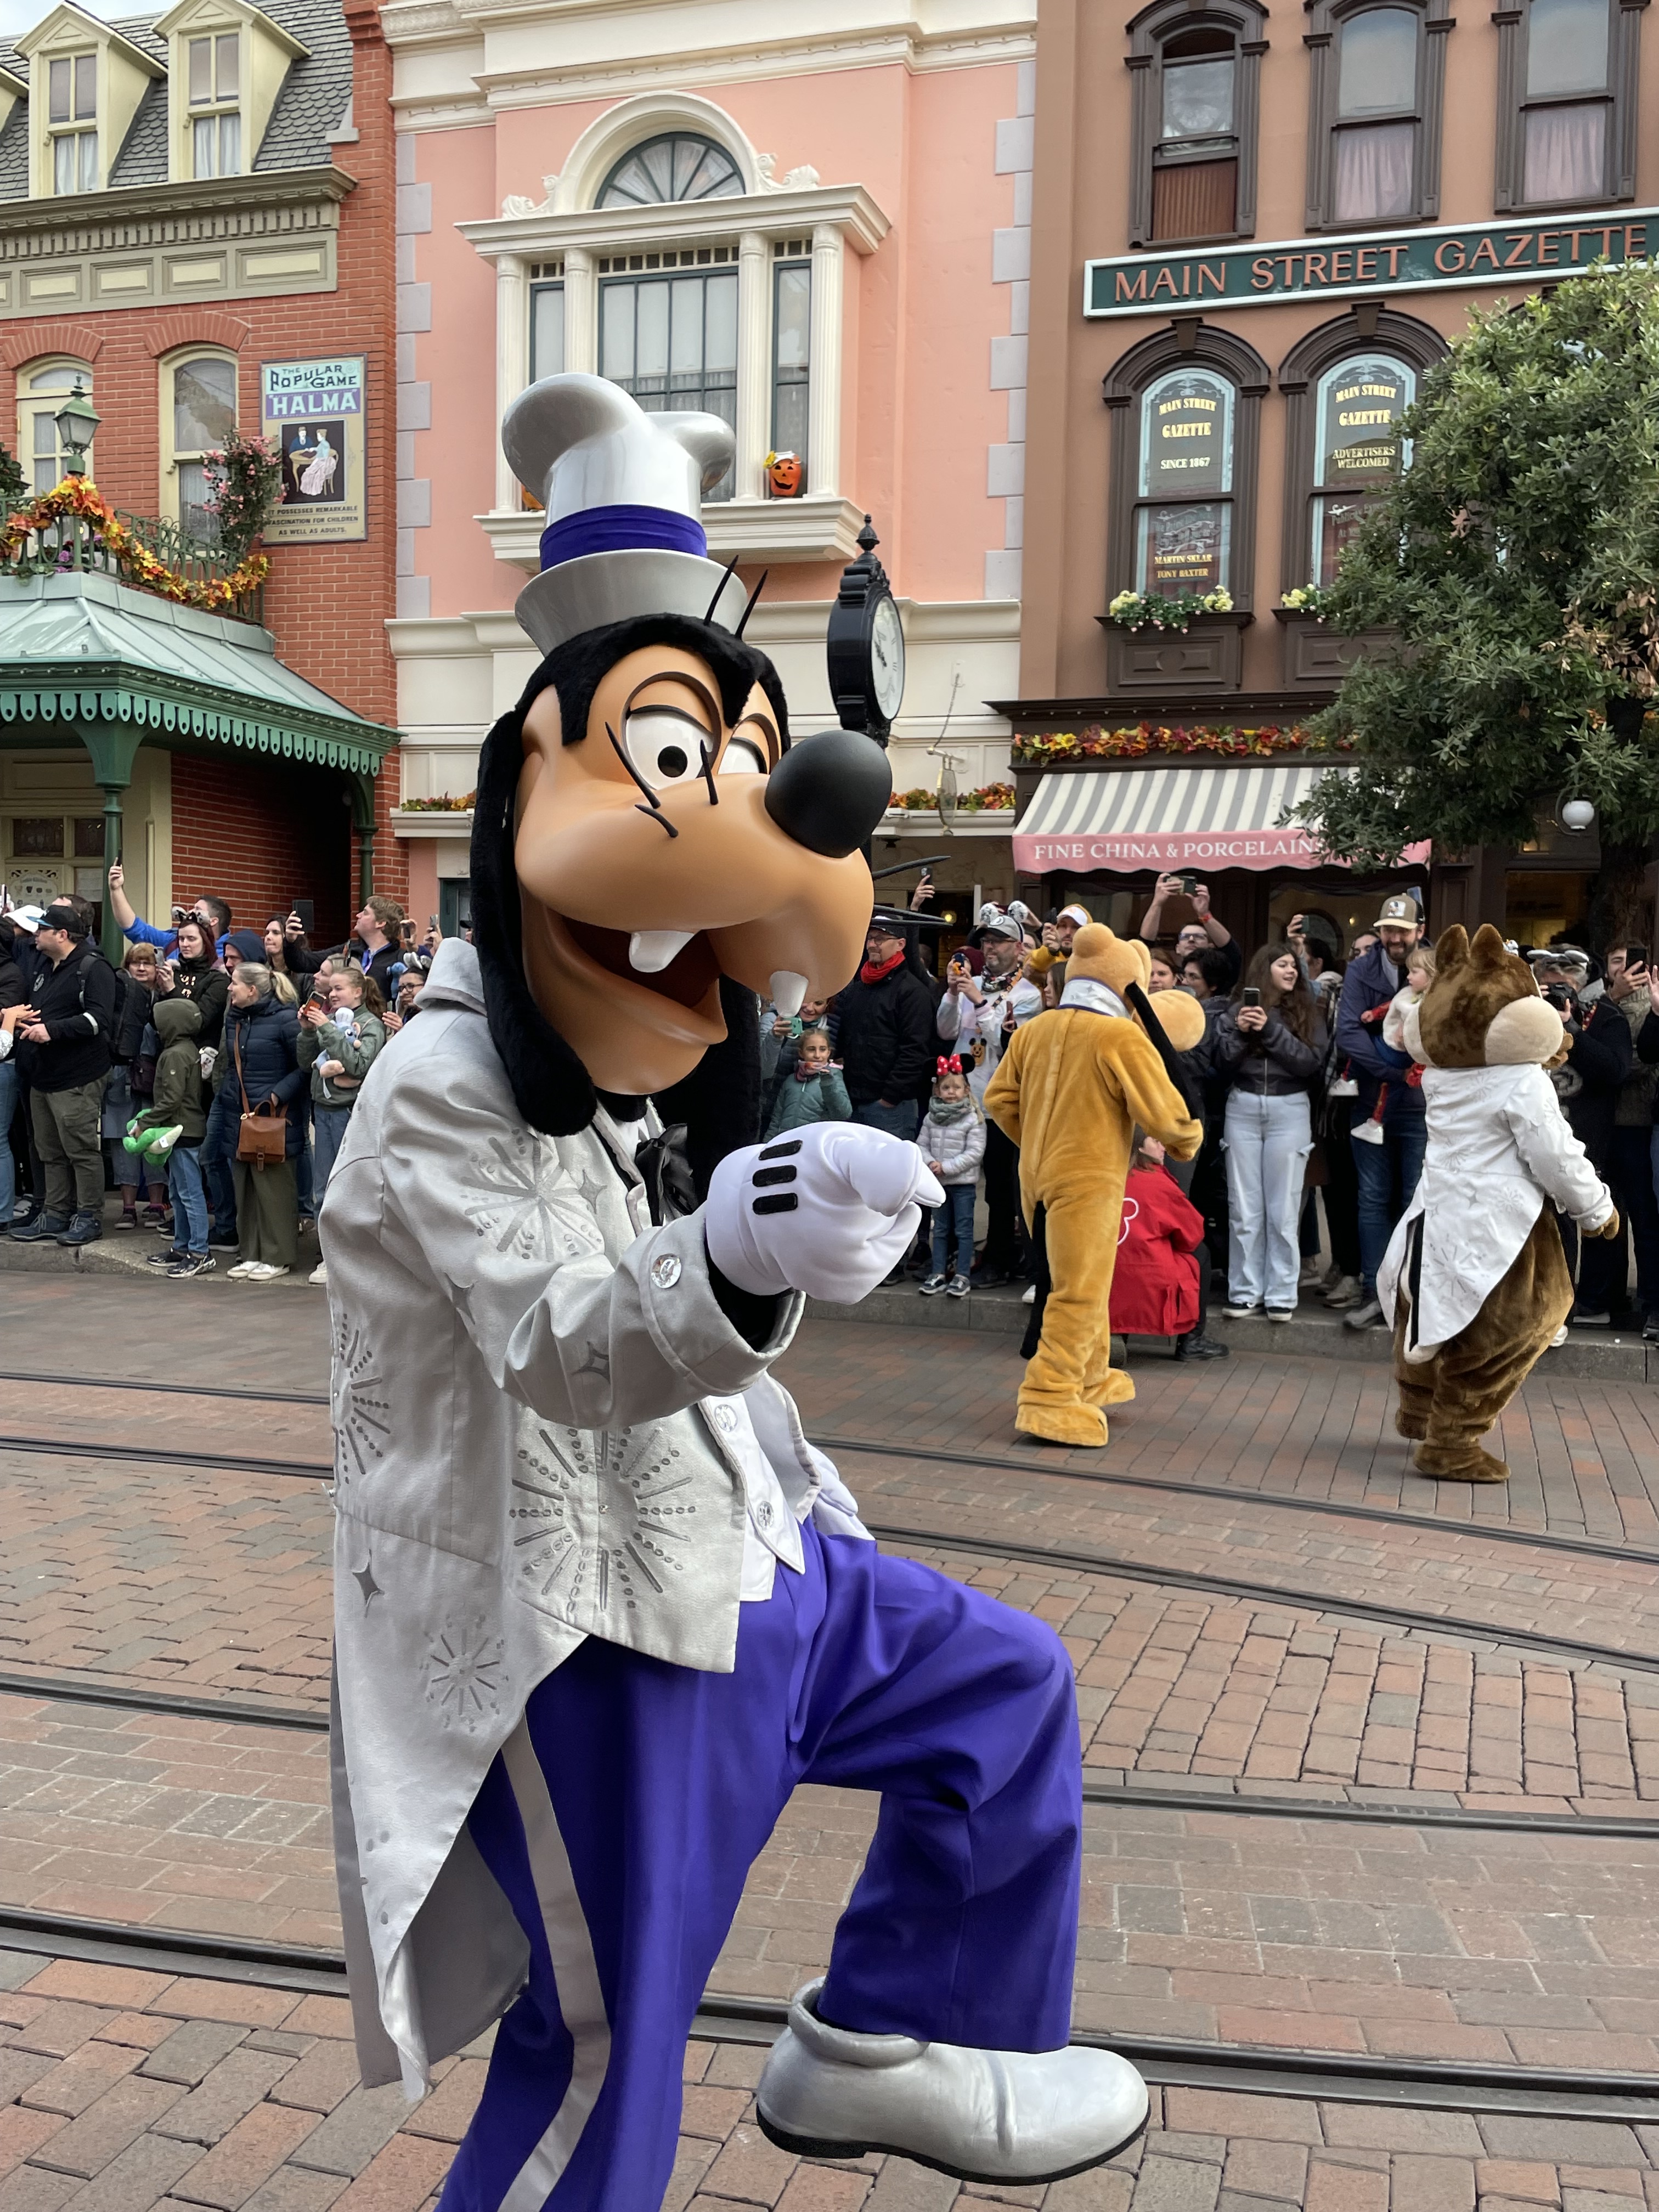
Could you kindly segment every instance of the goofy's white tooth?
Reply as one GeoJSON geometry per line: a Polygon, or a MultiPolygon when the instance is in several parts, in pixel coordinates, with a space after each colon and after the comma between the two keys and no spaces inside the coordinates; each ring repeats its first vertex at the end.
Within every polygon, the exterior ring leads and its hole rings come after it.
{"type": "Polygon", "coordinates": [[[775,1011],[786,1018],[792,1018],[798,1013],[806,994],[809,979],[795,971],[781,970],[772,972],[770,978],[771,997],[775,1011]]]}
{"type": "Polygon", "coordinates": [[[696,933],[668,930],[647,930],[633,933],[629,940],[629,963],[635,969],[643,973],[654,974],[667,968],[696,933]]]}

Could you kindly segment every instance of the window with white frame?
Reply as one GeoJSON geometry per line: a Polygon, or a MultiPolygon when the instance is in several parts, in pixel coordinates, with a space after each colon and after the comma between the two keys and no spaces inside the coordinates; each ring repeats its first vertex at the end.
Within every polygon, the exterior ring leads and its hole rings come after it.
{"type": "Polygon", "coordinates": [[[47,127],[54,195],[94,191],[100,187],[97,119],[97,53],[52,57],[47,63],[47,127]]]}
{"type": "Polygon", "coordinates": [[[565,296],[562,260],[533,264],[530,271],[530,375],[532,382],[562,372],[566,366],[565,296]]]}
{"type": "MultiPolygon", "coordinates": [[[[717,414],[735,429],[737,416],[738,280],[735,246],[606,257],[599,260],[599,374],[631,393],[646,412],[690,410],[717,414]]],[[[734,495],[730,470],[706,498],[723,501],[734,495]]]]}
{"type": "Polygon", "coordinates": [[[240,55],[239,33],[233,32],[188,38],[185,42],[192,173],[198,179],[230,176],[241,173],[240,55]]]}
{"type": "MultiPolygon", "coordinates": [[[[237,369],[234,359],[226,355],[198,353],[178,357],[165,365],[164,422],[167,432],[178,522],[183,533],[201,544],[216,542],[219,523],[210,507],[207,457],[235,429],[237,422],[237,369]]],[[[164,478],[163,505],[173,504],[164,478]]]]}
{"type": "Polygon", "coordinates": [[[744,194],[743,179],[735,161],[726,150],[702,135],[672,131],[650,138],[630,150],[613,168],[597,197],[599,209],[693,202],[744,194]]]}
{"type": "MultiPolygon", "coordinates": [[[[55,418],[57,411],[78,385],[84,397],[92,398],[93,376],[90,366],[70,360],[32,363],[17,373],[18,453],[36,496],[53,489],[65,475],[66,450],[62,447],[55,418]]],[[[85,475],[94,474],[92,453],[89,449],[81,464],[85,475]]]]}
{"type": "Polygon", "coordinates": [[[811,276],[811,240],[777,240],[774,245],[772,356],[773,373],[771,434],[773,450],[796,453],[805,471],[809,465],[811,276]]]}

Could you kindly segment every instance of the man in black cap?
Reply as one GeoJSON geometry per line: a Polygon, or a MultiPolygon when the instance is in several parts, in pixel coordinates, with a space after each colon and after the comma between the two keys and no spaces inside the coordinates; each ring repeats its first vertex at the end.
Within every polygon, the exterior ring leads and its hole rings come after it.
{"type": "Polygon", "coordinates": [[[933,997],[908,959],[908,918],[890,908],[876,907],[866,939],[866,957],[856,977],[839,995],[839,1042],[854,1121],[913,1141],[921,1121],[921,1101],[938,1054],[933,997]]]}
{"type": "Polygon", "coordinates": [[[52,1238],[64,1245],[79,1246],[101,1237],[104,1179],[100,1117],[109,1067],[116,999],[115,972],[88,939],[85,920],[74,905],[62,900],[47,908],[36,933],[36,945],[48,964],[33,995],[38,1018],[21,1030],[20,1072],[30,1088],[33,1131],[42,1164],[46,1185],[44,1210],[11,1231],[15,1239],[52,1238]]]}

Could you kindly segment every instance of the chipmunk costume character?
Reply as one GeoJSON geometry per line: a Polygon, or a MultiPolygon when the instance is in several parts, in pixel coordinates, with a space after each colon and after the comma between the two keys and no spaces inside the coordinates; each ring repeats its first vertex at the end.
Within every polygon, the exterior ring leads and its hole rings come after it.
{"type": "Polygon", "coordinates": [[[856,1301],[890,1270],[939,1190],[914,1146],[869,1128],[822,1123],[757,1147],[757,989],[783,1006],[842,987],[858,965],[872,884],[858,849],[889,795],[886,761],[865,738],[835,731],[791,748],[784,697],[769,662],[742,641],[744,594],[704,553],[699,499],[732,463],[731,431],[702,414],[647,414],[612,384],[568,374],[532,386],[504,423],[506,453],[546,508],[543,572],[519,599],[520,619],[547,657],[483,747],[471,854],[477,944],[442,946],[414,1023],[371,1071],[331,1179],[322,1224],[332,1310],[337,1480],[336,1838],[364,2077],[421,2087],[434,2062],[499,2021],[482,2104],[446,2184],[441,2212],[655,2212],[675,2158],[684,2044],[756,1856],[799,1781],[880,1790],[881,1823],[823,1978],[799,1993],[758,2091],[763,2125],[805,2155],[892,2149],[967,2177],[1026,2182],[1099,2163],[1144,2126],[1147,2093],[1124,2061],[1067,2045],[1080,1872],[1080,1764],[1070,1663],[1046,1626],[877,1547],[770,1370],[811,1295],[856,1301]]]}
{"type": "Polygon", "coordinates": [[[1404,1044],[1422,1064],[1428,1145],[1416,1194],[1393,1236],[1376,1282],[1379,1298],[1393,1328],[1398,1432],[1414,1441],[1413,1466],[1425,1475],[1462,1481],[1503,1481],[1510,1468],[1480,1444],[1567,1318],[1574,1291],[1547,1196],[1576,1220],[1585,1235],[1614,1237],[1620,1222],[1611,1198],[1566,1121],[1545,1069],[1563,1056],[1561,1019],[1542,999],[1528,962],[1506,950],[1496,929],[1483,924],[1471,943],[1461,926],[1447,930],[1436,946],[1437,975],[1420,1002],[1404,1015],[1404,1044]]]}
{"type": "Polygon", "coordinates": [[[1133,1132],[1137,1123],[1182,1160],[1196,1156],[1203,1132],[1168,1073],[1164,1053],[1190,1049],[1203,1034],[1202,1008],[1183,992],[1146,996],[1151,953],[1139,940],[1121,940],[1105,926],[1091,923],[1076,932],[1061,1005],[1016,1030],[986,1091],[985,1110],[1020,1149],[1020,1184],[1025,1218],[1035,1226],[1041,1210],[1050,1283],[1039,1342],[1018,1393],[1015,1426],[1022,1432],[1054,1443],[1095,1447],[1109,1441],[1105,1406],[1133,1399],[1134,1387],[1127,1372],[1111,1368],[1109,1301],[1133,1132]]]}

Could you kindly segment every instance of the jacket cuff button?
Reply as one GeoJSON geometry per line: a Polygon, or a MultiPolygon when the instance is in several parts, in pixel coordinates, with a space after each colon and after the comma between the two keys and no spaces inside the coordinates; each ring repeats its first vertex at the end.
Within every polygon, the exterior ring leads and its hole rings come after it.
{"type": "Polygon", "coordinates": [[[683,1270],[681,1260],[670,1253],[659,1256],[649,1264],[649,1276],[653,1286],[662,1290],[672,1289],[680,1280],[683,1270]]]}

